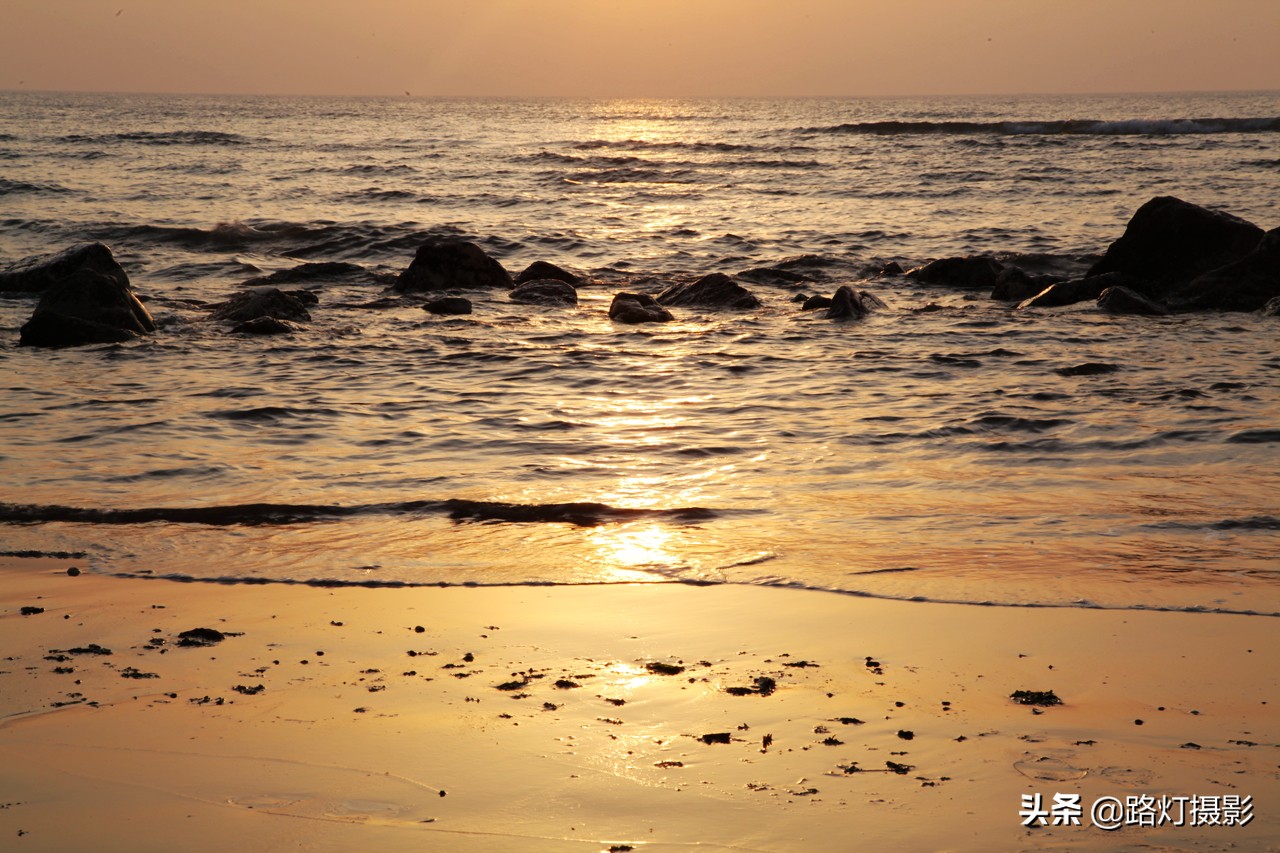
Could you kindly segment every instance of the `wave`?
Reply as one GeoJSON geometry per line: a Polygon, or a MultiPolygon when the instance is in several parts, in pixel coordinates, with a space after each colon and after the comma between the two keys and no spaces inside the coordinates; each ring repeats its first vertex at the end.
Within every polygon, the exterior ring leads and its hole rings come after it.
{"type": "Polygon", "coordinates": [[[1273,516],[1252,516],[1244,518],[1231,518],[1208,522],[1192,522],[1170,521],[1154,523],[1145,526],[1154,529],[1166,529],[1196,531],[1210,530],[1219,531],[1244,530],[1271,530],[1280,531],[1280,518],[1273,516]]]}
{"type": "Polygon", "coordinates": [[[23,193],[38,194],[60,194],[73,192],[67,188],[55,183],[43,183],[22,181],[0,178],[0,196],[23,193]]]}
{"type": "MultiPolygon", "coordinates": [[[[730,587],[741,586],[817,593],[916,604],[941,604],[991,608],[1045,609],[1068,609],[1217,614],[1280,618],[1280,613],[1223,607],[1160,605],[1109,605],[1086,601],[1059,602],[975,601],[956,598],[930,597],[919,595],[898,595],[816,585],[777,578],[750,582],[674,577],[641,581],[549,581],[535,580],[490,582],[433,580],[423,581],[323,578],[302,579],[281,577],[245,576],[200,576],[183,573],[156,574],[149,571],[105,573],[112,578],[229,585],[277,585],[328,588],[400,589],[409,588],[521,588],[568,587],[604,587],[643,584],[703,587],[719,586],[730,587]]],[[[885,571],[912,571],[906,568],[885,571]]]]}
{"type": "MultiPolygon", "coordinates": [[[[116,223],[91,224],[50,222],[30,222],[22,226],[28,229],[89,234],[94,239],[111,244],[154,246],[174,246],[193,252],[245,251],[266,249],[291,258],[362,259],[379,256],[410,257],[422,243],[434,238],[453,238],[465,235],[458,229],[447,225],[424,229],[416,223],[384,224],[364,221],[344,222],[323,221],[297,222],[256,220],[223,222],[208,228],[150,224],[116,223]]],[[[19,222],[3,221],[0,226],[18,226],[19,222]]]]}
{"type": "Polygon", "coordinates": [[[1091,120],[1087,119],[1036,121],[884,121],[849,123],[832,126],[799,128],[798,132],[807,134],[934,135],[1166,135],[1280,132],[1280,117],[1270,118],[1133,119],[1119,120],[1091,120]]]}
{"type": "Polygon", "coordinates": [[[187,131],[139,131],[105,134],[70,134],[57,138],[60,142],[77,143],[108,144],[123,142],[135,142],[154,145],[239,145],[255,141],[239,134],[217,131],[189,130],[187,131]]]}
{"type": "Polygon", "coordinates": [[[406,516],[445,515],[456,521],[546,523],[564,523],[584,527],[642,519],[663,519],[682,522],[706,521],[722,514],[708,508],[690,507],[663,509],[617,507],[595,502],[572,502],[545,504],[523,504],[455,499],[394,502],[345,506],[340,505],[282,504],[265,503],[196,507],[163,507],[128,509],[99,509],[68,506],[0,503],[0,524],[35,524],[56,522],[110,525],[165,523],[216,526],[251,526],[314,523],[367,515],[399,515],[406,516]]]}

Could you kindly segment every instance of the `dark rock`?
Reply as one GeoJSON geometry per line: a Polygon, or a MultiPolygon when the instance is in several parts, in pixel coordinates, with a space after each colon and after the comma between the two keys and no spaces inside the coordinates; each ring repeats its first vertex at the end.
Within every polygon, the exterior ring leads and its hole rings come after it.
{"type": "Polygon", "coordinates": [[[1014,702],[1019,704],[1046,707],[1064,704],[1061,699],[1051,690],[1047,691],[1038,691],[1018,690],[1013,692],[1010,697],[1014,702]]]}
{"type": "Polygon", "coordinates": [[[737,274],[738,278],[757,283],[780,285],[794,284],[818,280],[814,276],[804,273],[793,272],[789,270],[770,267],[762,267],[745,270],[737,274]]]}
{"type": "Polygon", "coordinates": [[[573,286],[561,280],[549,279],[540,279],[519,284],[509,293],[509,300],[526,304],[549,305],[576,305],[578,300],[577,292],[573,286]]]}
{"type": "Polygon", "coordinates": [[[587,283],[585,278],[549,262],[535,261],[515,277],[514,281],[515,285],[542,280],[553,280],[563,282],[575,288],[580,287],[587,283]]]}
{"type": "Polygon", "coordinates": [[[1003,270],[1003,265],[993,258],[986,256],[956,257],[940,259],[909,271],[905,275],[914,280],[929,284],[934,284],[965,289],[993,290],[999,273],[1003,270]]]}
{"type": "Polygon", "coordinates": [[[127,289],[131,286],[126,273],[114,258],[110,249],[102,243],[95,242],[76,245],[53,254],[33,256],[19,261],[0,273],[0,292],[43,292],[53,285],[68,279],[81,270],[93,272],[113,280],[127,289]]]}
{"type": "Polygon", "coordinates": [[[1272,317],[1280,317],[1280,297],[1276,297],[1267,302],[1260,311],[1263,316],[1272,317]]]}
{"type": "Polygon", "coordinates": [[[378,283],[378,277],[358,264],[343,262],[308,262],[291,268],[274,272],[268,275],[252,278],[241,284],[247,287],[275,286],[304,283],[333,284],[378,283]]]}
{"type": "Polygon", "coordinates": [[[266,317],[295,322],[307,322],[312,318],[301,300],[274,287],[261,287],[235,294],[226,302],[213,306],[212,320],[224,322],[243,322],[266,317]]]}
{"type": "Polygon", "coordinates": [[[801,308],[802,311],[809,311],[824,308],[831,308],[833,298],[821,295],[814,295],[805,300],[801,308]]]}
{"type": "Polygon", "coordinates": [[[247,334],[261,336],[292,334],[303,330],[303,327],[289,321],[270,316],[256,317],[236,325],[231,331],[236,334],[247,334]]]}
{"type": "Polygon", "coordinates": [[[873,295],[863,291],[856,291],[847,284],[838,288],[833,296],[825,317],[829,319],[841,320],[860,319],[875,310],[887,307],[883,302],[873,295]]]}
{"type": "Polygon", "coordinates": [[[319,304],[320,300],[318,295],[314,292],[310,290],[304,290],[294,289],[280,292],[293,297],[305,305],[313,306],[319,304]]]}
{"type": "Polygon", "coordinates": [[[613,321],[631,324],[654,322],[669,322],[674,319],[673,315],[658,303],[653,297],[643,294],[622,292],[615,295],[610,305],[609,316],[613,321]]]}
{"type": "Polygon", "coordinates": [[[886,263],[873,273],[875,277],[901,276],[905,274],[903,268],[895,261],[891,261],[886,263]]]}
{"type": "Polygon", "coordinates": [[[472,313],[472,304],[470,300],[463,297],[441,297],[429,301],[422,305],[422,309],[430,313],[440,315],[467,315],[472,313]]]}
{"type": "Polygon", "coordinates": [[[394,286],[397,292],[430,292],[454,289],[479,289],[492,288],[511,289],[513,282],[510,273],[496,260],[487,255],[479,246],[465,241],[447,241],[425,244],[419,248],[412,263],[401,273],[394,286]]]}
{"type": "Polygon", "coordinates": [[[124,342],[154,331],[156,327],[151,315],[125,283],[92,270],[83,269],[45,289],[30,319],[21,329],[19,345],[49,347],[74,346],[83,344],[124,342]]]}
{"type": "Polygon", "coordinates": [[[646,670],[651,673],[665,675],[677,675],[682,673],[686,670],[684,666],[662,662],[650,662],[646,664],[646,670]]]}
{"type": "Polygon", "coordinates": [[[663,305],[678,307],[693,307],[717,309],[753,309],[761,307],[760,300],[724,273],[712,273],[701,278],[694,282],[674,285],[669,287],[657,296],[657,302],[663,305]]]}
{"type": "Polygon", "coordinates": [[[1131,276],[1119,273],[1109,273],[1054,284],[1032,297],[1023,301],[1018,305],[1018,309],[1035,308],[1060,307],[1074,304],[1080,302],[1097,300],[1103,291],[1111,287],[1128,287],[1132,290],[1135,283],[1131,276]]]}
{"type": "Polygon", "coordinates": [[[1266,233],[1251,253],[1236,261],[1198,276],[1171,297],[1171,302],[1182,310],[1257,311],[1263,309],[1269,300],[1280,297],[1280,227],[1266,233]]]}
{"type": "Polygon", "coordinates": [[[699,740],[705,744],[727,744],[731,743],[731,733],[727,732],[720,732],[718,733],[710,733],[702,735],[699,740]]]}
{"type": "Polygon", "coordinates": [[[1130,220],[1123,235],[1111,244],[1102,258],[1090,271],[1090,276],[1111,272],[1122,272],[1150,282],[1149,286],[1135,289],[1149,297],[1163,298],[1205,273],[1238,261],[1254,250],[1263,236],[1262,229],[1242,219],[1220,211],[1212,211],[1170,196],[1156,197],[1142,205],[1130,220]]]}
{"type": "Polygon", "coordinates": [[[1006,267],[997,275],[990,299],[1004,301],[1021,301],[1035,296],[1051,286],[1061,281],[1061,278],[1051,275],[1031,275],[1017,267],[1006,267]]]}
{"type": "Polygon", "coordinates": [[[205,647],[214,645],[226,639],[226,634],[215,629],[202,627],[184,631],[178,634],[179,641],[177,645],[187,647],[205,647]]]}
{"type": "Polygon", "coordinates": [[[767,676],[758,676],[753,679],[753,684],[749,687],[731,687],[725,688],[725,692],[734,696],[744,696],[749,695],[770,696],[777,690],[777,683],[774,678],[767,676]]]}
{"type": "Polygon", "coordinates": [[[1099,308],[1113,314],[1151,315],[1162,315],[1170,313],[1167,308],[1126,287],[1120,286],[1114,286],[1106,289],[1098,296],[1097,303],[1099,308]]]}

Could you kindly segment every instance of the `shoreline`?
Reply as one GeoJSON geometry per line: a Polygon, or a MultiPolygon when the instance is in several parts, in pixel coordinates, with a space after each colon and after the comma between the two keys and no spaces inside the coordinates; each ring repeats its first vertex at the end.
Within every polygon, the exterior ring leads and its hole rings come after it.
{"type": "Polygon", "coordinates": [[[0,626],[0,835],[20,850],[208,848],[251,843],[255,849],[646,850],[841,850],[1135,849],[1154,843],[1181,849],[1280,849],[1280,787],[1276,673],[1280,656],[1270,620],[1225,614],[990,607],[893,601],[780,588],[676,585],[379,588],[155,583],[88,573],[70,578],[64,559],[2,558],[0,626]],[[1247,826],[1132,826],[1111,833],[1089,825],[1089,805],[1101,796],[1253,797],[1247,826]],[[1022,795],[1081,794],[1084,826],[1022,827],[1022,795]],[[1014,690],[1053,691],[1064,704],[1036,709],[1009,700],[1014,690]],[[226,637],[210,647],[180,647],[180,632],[213,628],[226,637]]]}

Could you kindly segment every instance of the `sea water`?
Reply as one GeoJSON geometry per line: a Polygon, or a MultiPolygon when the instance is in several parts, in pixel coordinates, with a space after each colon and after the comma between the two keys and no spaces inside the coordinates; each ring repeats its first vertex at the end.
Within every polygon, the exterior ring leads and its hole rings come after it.
{"type": "Polygon", "coordinates": [[[937,257],[986,253],[1033,272],[1082,273],[1148,198],[1169,194],[1273,228],[1280,224],[1280,93],[1052,97],[643,101],[368,99],[0,93],[0,264],[95,239],[110,245],[161,327],[156,335],[128,344],[45,350],[16,347],[33,298],[0,297],[0,547],[9,552],[71,553],[100,571],[191,579],[384,584],[703,582],[798,586],[860,595],[994,604],[1280,612],[1280,360],[1275,319],[1245,314],[1110,317],[1092,305],[1023,311],[976,294],[870,274],[891,260],[907,268],[937,257]],[[408,300],[377,308],[384,283],[321,283],[306,331],[285,337],[232,336],[207,313],[247,279],[313,261],[347,261],[390,280],[424,242],[445,236],[473,240],[514,272],[543,259],[589,275],[576,308],[519,306],[499,292],[472,292],[473,315],[438,319],[408,300]],[[678,308],[673,323],[632,328],[608,320],[612,294],[764,266],[794,275],[744,281],[764,307],[735,313],[678,308]],[[793,300],[848,283],[876,294],[889,307],[859,322],[831,322],[793,300]],[[1062,375],[1088,361],[1116,367],[1103,375],[1062,375]]]}

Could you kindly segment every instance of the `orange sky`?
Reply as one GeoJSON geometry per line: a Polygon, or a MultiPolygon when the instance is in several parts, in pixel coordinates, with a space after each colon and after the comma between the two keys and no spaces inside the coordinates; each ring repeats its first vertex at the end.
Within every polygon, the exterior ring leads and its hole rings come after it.
{"type": "Polygon", "coordinates": [[[0,89],[258,93],[601,96],[840,95],[1280,89],[1280,0],[454,0],[215,0],[0,0],[0,89]]]}

